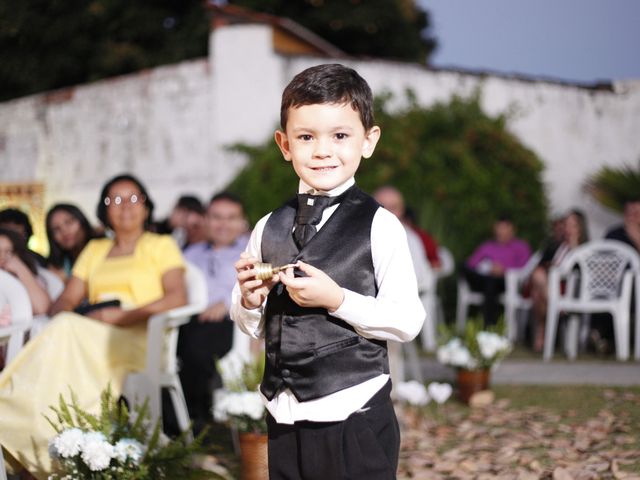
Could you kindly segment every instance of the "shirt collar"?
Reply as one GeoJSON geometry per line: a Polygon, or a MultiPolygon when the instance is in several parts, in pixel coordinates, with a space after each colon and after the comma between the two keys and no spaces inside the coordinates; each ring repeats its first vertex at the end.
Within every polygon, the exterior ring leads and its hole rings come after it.
{"type": "Polygon", "coordinates": [[[317,195],[326,195],[331,197],[340,195],[353,185],[356,183],[354,177],[352,177],[346,181],[342,184],[335,188],[327,192],[323,191],[317,190],[307,185],[304,181],[300,180],[299,185],[298,193],[310,194],[317,195]]]}

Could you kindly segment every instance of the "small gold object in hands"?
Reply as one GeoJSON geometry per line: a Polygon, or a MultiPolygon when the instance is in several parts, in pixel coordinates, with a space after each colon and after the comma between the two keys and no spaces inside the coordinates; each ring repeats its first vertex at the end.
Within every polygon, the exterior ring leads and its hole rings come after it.
{"type": "Polygon", "coordinates": [[[254,265],[254,269],[256,272],[255,278],[261,280],[268,280],[272,278],[277,273],[296,266],[296,264],[289,264],[277,267],[273,267],[270,263],[257,263],[254,265]]]}

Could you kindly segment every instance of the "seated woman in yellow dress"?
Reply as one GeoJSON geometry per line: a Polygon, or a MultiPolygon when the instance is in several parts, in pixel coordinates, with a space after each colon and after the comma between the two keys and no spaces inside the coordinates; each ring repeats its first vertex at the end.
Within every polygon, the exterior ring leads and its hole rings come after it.
{"type": "Polygon", "coordinates": [[[172,237],[145,232],[154,206],[142,184],[131,175],[121,175],[109,181],[103,189],[98,207],[98,217],[114,234],[113,238],[95,239],[88,244],[77,260],[70,279],[63,293],[51,308],[52,319],[38,337],[29,342],[0,375],[0,443],[12,461],[16,461],[38,479],[45,479],[52,469],[48,453],[48,440],[56,434],[42,415],[51,413],[49,406],[56,405],[59,394],[68,398],[70,388],[75,392],[81,408],[95,413],[99,411],[100,393],[109,383],[115,396],[119,396],[127,373],[144,368],[146,344],[146,320],[153,314],[183,305],[187,298],[184,277],[184,263],[180,252],[172,237]],[[120,305],[91,310],[84,316],[72,312],[86,297],[91,304],[119,299],[120,305]]]}

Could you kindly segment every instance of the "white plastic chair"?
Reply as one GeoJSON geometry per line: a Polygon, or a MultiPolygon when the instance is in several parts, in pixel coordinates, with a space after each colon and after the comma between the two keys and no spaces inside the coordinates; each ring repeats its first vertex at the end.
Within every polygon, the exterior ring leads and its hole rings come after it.
{"type": "Polygon", "coordinates": [[[207,307],[207,288],[204,274],[194,265],[187,263],[186,268],[186,280],[188,295],[188,304],[168,311],[156,314],[149,318],[147,328],[147,342],[146,363],[143,371],[131,373],[127,376],[123,389],[123,394],[131,404],[142,403],[148,397],[150,415],[153,421],[162,418],[162,388],[168,389],[179,427],[183,431],[189,430],[189,416],[179,377],[176,352],[179,329],[181,325],[188,323],[192,316],[201,312],[207,307]]]}
{"type": "MultiPolygon", "coordinates": [[[[531,303],[530,299],[523,297],[521,291],[522,287],[540,261],[541,256],[541,252],[535,252],[522,268],[507,269],[505,273],[505,293],[499,296],[499,301],[505,306],[505,320],[506,334],[509,339],[513,341],[516,339],[517,331],[517,316],[519,311],[531,309],[531,303]]],[[[483,304],[484,300],[484,295],[480,292],[473,291],[464,277],[461,275],[458,280],[456,315],[456,327],[459,332],[464,331],[466,321],[468,314],[469,306],[474,305],[478,306],[483,304]]]]}
{"type": "MultiPolygon", "coordinates": [[[[24,344],[25,336],[30,330],[32,323],[32,309],[30,300],[26,289],[19,280],[4,270],[0,270],[0,305],[9,304],[11,309],[11,325],[0,327],[0,344],[7,344],[7,348],[5,360],[5,365],[11,362],[15,357],[24,344]]],[[[0,480],[7,480],[7,477],[2,450],[2,446],[0,444],[0,480]]]]}
{"type": "Polygon", "coordinates": [[[432,287],[421,295],[421,299],[427,315],[421,333],[421,340],[424,351],[434,351],[437,347],[437,325],[444,320],[444,315],[441,300],[437,293],[437,284],[443,278],[452,274],[455,269],[455,262],[452,254],[446,247],[438,246],[438,253],[441,263],[441,268],[434,272],[435,281],[432,287]]]}
{"type": "Polygon", "coordinates": [[[518,314],[528,312],[532,307],[532,303],[531,299],[522,295],[522,290],[524,285],[529,279],[534,270],[540,262],[542,255],[542,251],[536,251],[522,268],[514,269],[510,269],[505,272],[505,292],[501,299],[505,309],[505,317],[506,331],[508,338],[512,341],[516,340],[518,329],[518,314]]]}
{"type": "Polygon", "coordinates": [[[26,289],[18,279],[4,270],[0,270],[0,304],[9,303],[11,310],[11,325],[0,327],[0,343],[7,344],[7,348],[5,360],[5,364],[8,364],[17,354],[24,344],[25,335],[30,331],[33,317],[31,303],[26,289]]]}
{"type": "Polygon", "coordinates": [[[455,267],[455,261],[453,255],[449,249],[443,246],[438,246],[438,256],[440,260],[440,270],[436,271],[436,276],[440,279],[446,277],[454,273],[455,267]]]}
{"type": "Polygon", "coordinates": [[[635,250],[624,243],[612,240],[599,240],[586,243],[571,251],[560,264],[551,268],[549,272],[548,297],[548,306],[545,330],[544,359],[550,361],[554,349],[559,316],[562,312],[570,314],[569,323],[567,330],[567,356],[573,360],[577,354],[579,313],[584,317],[593,313],[608,313],[612,314],[615,338],[617,360],[627,360],[629,356],[631,291],[634,278],[636,286],[636,326],[638,326],[640,284],[638,282],[640,275],[640,258],[635,250]]]}

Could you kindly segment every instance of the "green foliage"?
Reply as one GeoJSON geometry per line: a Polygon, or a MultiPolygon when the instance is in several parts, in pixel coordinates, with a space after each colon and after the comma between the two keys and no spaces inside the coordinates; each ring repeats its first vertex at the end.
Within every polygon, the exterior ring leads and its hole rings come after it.
{"type": "Polygon", "coordinates": [[[636,168],[628,166],[618,168],[610,167],[603,167],[596,173],[589,178],[585,184],[585,188],[604,206],[620,213],[624,211],[624,205],[627,201],[640,199],[640,161],[636,168]]]}
{"type": "Polygon", "coordinates": [[[258,11],[292,19],[349,54],[382,58],[398,59],[426,63],[428,57],[435,49],[436,41],[430,34],[430,16],[413,0],[369,0],[365,1],[321,0],[290,1],[286,0],[231,0],[230,3],[258,11]]]}
{"type": "Polygon", "coordinates": [[[74,0],[58,1],[24,0],[18,1],[0,0],[0,101],[42,91],[76,84],[206,55],[209,29],[208,15],[202,0],[139,0],[132,2],[125,0],[74,0]]]}
{"type": "MultiPolygon", "coordinates": [[[[193,467],[192,457],[203,450],[202,444],[206,431],[201,433],[193,442],[189,442],[187,432],[183,432],[177,439],[167,440],[161,437],[160,423],[156,422],[153,432],[149,433],[149,417],[148,402],[136,407],[133,416],[124,404],[113,397],[109,386],[101,394],[101,414],[93,415],[80,408],[76,395],[70,390],[70,402],[60,395],[57,407],[50,406],[55,418],[44,416],[59,436],[74,429],[87,433],[97,432],[103,435],[105,441],[115,447],[120,440],[137,442],[143,447],[143,456],[138,462],[129,458],[125,462],[113,456],[106,468],[92,471],[80,452],[73,456],[61,454],[58,450],[54,456],[57,460],[58,467],[55,475],[49,478],[68,478],[64,475],[70,475],[74,478],[90,480],[147,480],[168,478],[196,479],[213,478],[213,473],[193,467]]],[[[55,451],[55,441],[53,447],[55,451]]]]}
{"type": "MultiPolygon", "coordinates": [[[[417,105],[408,92],[408,104],[404,109],[392,111],[388,106],[391,95],[377,97],[376,119],[382,130],[382,137],[372,158],[362,161],[357,177],[359,186],[369,192],[385,184],[392,184],[405,194],[406,203],[418,213],[419,224],[432,233],[439,242],[450,249],[458,261],[467,257],[478,244],[492,236],[492,224],[498,215],[507,214],[513,218],[519,234],[535,247],[539,244],[546,230],[547,203],[541,178],[543,165],[533,152],[525,147],[506,129],[507,115],[491,117],[481,111],[479,93],[467,99],[455,97],[447,103],[439,103],[427,108],[417,105]]],[[[291,165],[284,161],[274,142],[270,140],[262,146],[234,146],[235,150],[246,153],[251,161],[228,188],[241,196],[247,201],[247,212],[252,223],[296,193],[297,179],[291,165]]]]}

